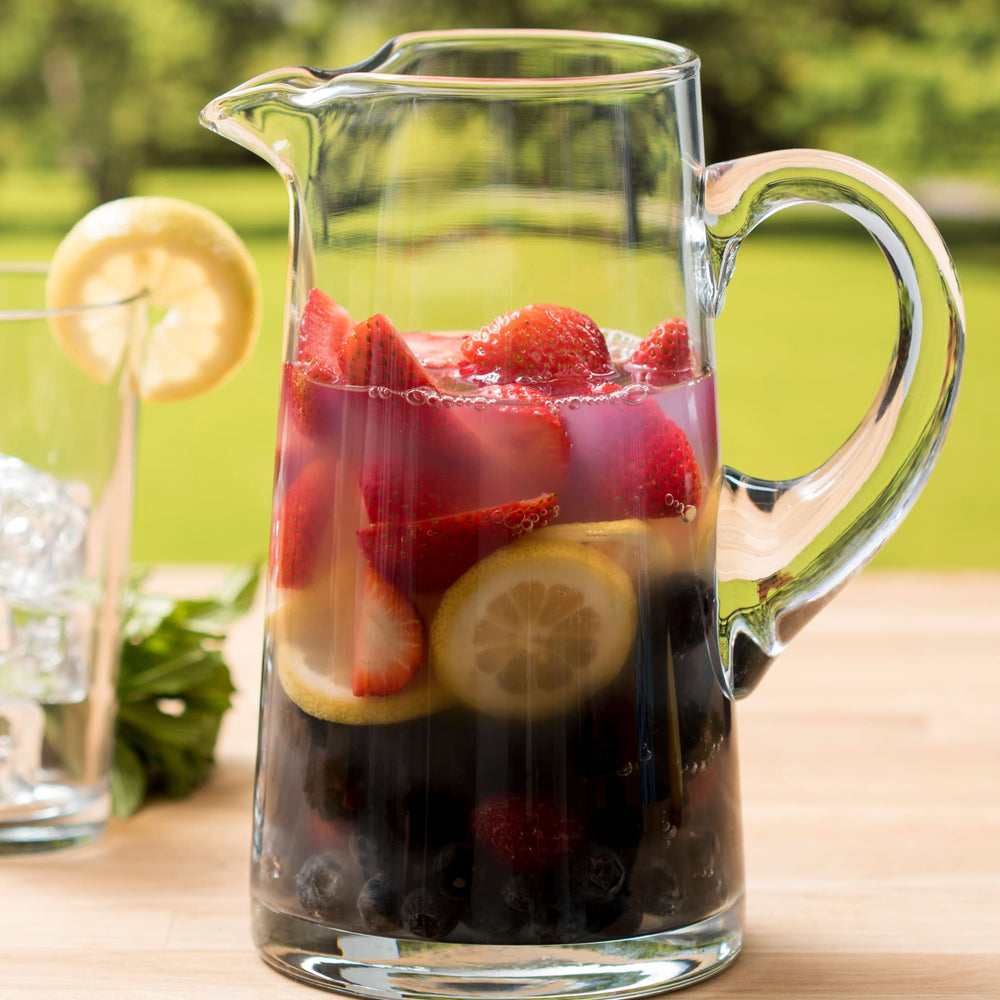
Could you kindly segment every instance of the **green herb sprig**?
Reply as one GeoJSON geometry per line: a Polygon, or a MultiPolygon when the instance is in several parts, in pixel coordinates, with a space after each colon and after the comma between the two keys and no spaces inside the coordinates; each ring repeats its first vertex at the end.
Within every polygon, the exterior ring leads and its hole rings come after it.
{"type": "Polygon", "coordinates": [[[140,579],[133,582],[123,632],[124,639],[118,685],[118,711],[111,782],[113,813],[125,818],[140,810],[150,794],[161,793],[171,798],[184,798],[207,777],[214,763],[214,752],[223,716],[230,709],[235,688],[221,649],[228,627],[251,608],[259,579],[259,566],[239,568],[225,583],[214,597],[197,600],[178,600],[143,592],[140,579]]]}

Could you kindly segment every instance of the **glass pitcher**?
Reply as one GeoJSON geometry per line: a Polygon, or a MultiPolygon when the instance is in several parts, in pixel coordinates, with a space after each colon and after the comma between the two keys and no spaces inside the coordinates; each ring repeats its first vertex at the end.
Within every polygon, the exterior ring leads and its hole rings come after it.
{"type": "Polygon", "coordinates": [[[252,853],[253,935],[264,960],[299,980],[369,997],[636,995],[688,984],[724,968],[740,951],[744,892],[734,707],[803,624],[874,555],[913,503],[937,458],[955,402],[964,337],[960,289],[945,245],[917,203],[872,167],[826,151],[792,150],[705,165],[696,55],[660,40],[562,31],[459,31],[401,35],[366,62],[342,70],[284,69],[257,78],[211,102],[203,122],[262,156],[284,176],[290,197],[290,257],[252,853]],[[712,332],[742,239],[772,212],[803,201],[832,206],[859,220],[882,248],[899,287],[900,333],[877,398],[843,447],[816,471],[781,483],[752,478],[720,463],[712,332]]]}

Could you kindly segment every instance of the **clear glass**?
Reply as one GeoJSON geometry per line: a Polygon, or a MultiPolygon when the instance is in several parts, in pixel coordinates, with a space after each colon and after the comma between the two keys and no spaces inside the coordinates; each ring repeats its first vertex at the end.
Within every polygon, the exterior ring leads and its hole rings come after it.
{"type": "MultiPolygon", "coordinates": [[[[45,265],[0,265],[0,855],[63,847],[89,840],[102,833],[110,813],[109,774],[112,749],[122,601],[127,580],[132,504],[135,404],[127,379],[116,377],[104,385],[78,369],[59,346],[49,323],[56,314],[44,310],[45,265]]],[[[85,308],[86,314],[128,343],[136,326],[142,303],[132,300],[85,308]]]]}
{"type": "Polygon", "coordinates": [[[205,108],[204,123],[262,155],[285,177],[292,207],[285,368],[280,412],[252,862],[254,940],[266,962],[309,983],[367,996],[634,996],[688,984],[723,969],[741,950],[744,884],[733,706],[794,629],[870,558],[915,497],[941,444],[953,405],[961,353],[961,301],[946,250],[917,205],[865,165],[815,150],[705,166],[696,56],[667,42],[578,32],[431,32],[396,38],[367,62],[344,70],[283,69],[248,82],[205,108]],[[883,246],[900,280],[901,335],[881,397],[850,443],[822,469],[791,486],[754,480],[723,466],[718,456],[717,379],[711,333],[741,239],[775,208],[813,199],[854,213],[883,246]],[[496,399],[463,367],[462,336],[527,303],[560,303],[593,317],[608,344],[612,368],[596,378],[545,383],[542,399],[496,399]],[[430,381],[407,392],[302,367],[315,288],[329,295],[356,320],[381,312],[402,332],[430,381]],[[595,643],[582,612],[558,644],[562,674],[537,650],[502,666],[479,651],[493,625],[472,628],[456,607],[481,623],[498,613],[544,615],[565,600],[593,601],[612,667],[594,676],[595,643]],[[497,520],[484,521],[461,572],[417,543],[427,529],[414,511],[442,516],[553,495],[531,530],[496,541],[497,520]],[[416,677],[388,697],[352,687],[356,662],[370,668],[371,626],[390,633],[403,607],[425,643],[416,677]],[[685,323],[694,356],[688,375],[665,385],[628,362],[639,340],[668,317],[685,323]],[[700,490],[679,503],[652,467],[668,427],[690,446],[700,490]],[[496,579],[520,581],[529,580],[513,608],[497,602],[496,579]],[[568,450],[539,448],[554,423],[568,450]]]}

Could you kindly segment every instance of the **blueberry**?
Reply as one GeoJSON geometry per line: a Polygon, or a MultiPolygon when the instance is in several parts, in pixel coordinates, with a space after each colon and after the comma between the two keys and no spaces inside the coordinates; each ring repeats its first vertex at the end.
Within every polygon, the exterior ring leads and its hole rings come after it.
{"type": "Polygon", "coordinates": [[[535,896],[535,891],[531,881],[525,876],[520,874],[512,876],[503,883],[500,890],[501,899],[510,909],[520,913],[526,913],[531,909],[535,896]]]}
{"type": "Polygon", "coordinates": [[[529,920],[531,928],[542,944],[571,943],[585,937],[587,933],[587,912],[584,905],[572,899],[564,898],[554,903],[533,907],[529,920]]]}
{"type": "Polygon", "coordinates": [[[356,776],[345,762],[333,756],[324,747],[310,746],[303,778],[303,791],[307,804],[315,810],[320,819],[327,821],[348,817],[356,812],[361,801],[361,793],[356,776]]]}
{"type": "Polygon", "coordinates": [[[616,897],[624,887],[626,879],[626,869],[621,857],[611,848],[595,846],[573,858],[570,869],[570,881],[571,891],[575,898],[583,902],[608,902],[616,897]]]}
{"type": "Polygon", "coordinates": [[[366,878],[379,874],[384,874],[389,864],[388,851],[385,841],[363,830],[355,830],[351,837],[349,844],[350,855],[366,878]]]}
{"type": "Polygon", "coordinates": [[[323,853],[314,855],[307,860],[298,873],[295,881],[298,900],[308,915],[324,920],[335,920],[345,915],[350,893],[347,874],[334,854],[323,853]]]}
{"type": "Polygon", "coordinates": [[[432,861],[433,886],[446,896],[456,899],[468,898],[471,890],[473,877],[473,853],[469,846],[459,843],[451,843],[442,848],[432,861]]]}
{"type": "Polygon", "coordinates": [[[405,930],[414,935],[432,940],[444,938],[457,926],[459,915],[459,905],[457,901],[434,891],[421,887],[410,892],[403,901],[401,909],[401,921],[405,930]]]}
{"type": "Polygon", "coordinates": [[[525,923],[526,912],[516,911],[507,905],[500,894],[496,892],[491,893],[477,890],[466,902],[462,912],[462,919],[475,934],[478,943],[509,943],[511,938],[525,923]]]}
{"type": "Polygon", "coordinates": [[[364,883],[358,896],[357,907],[367,929],[375,934],[391,934],[399,927],[399,904],[398,895],[388,878],[381,875],[375,875],[364,883]]]}
{"type": "Polygon", "coordinates": [[[656,858],[640,866],[633,875],[633,886],[637,899],[645,911],[658,916],[672,916],[680,910],[685,900],[680,878],[673,864],[663,858],[656,858]]]}

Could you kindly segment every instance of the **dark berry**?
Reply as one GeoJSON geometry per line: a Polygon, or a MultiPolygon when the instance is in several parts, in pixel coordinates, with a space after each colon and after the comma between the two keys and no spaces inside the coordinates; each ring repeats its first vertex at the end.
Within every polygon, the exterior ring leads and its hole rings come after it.
{"type": "Polygon", "coordinates": [[[335,855],[324,853],[314,855],[307,860],[296,876],[296,891],[299,902],[309,915],[325,920],[336,920],[346,913],[350,899],[350,892],[347,875],[335,855]]]}
{"type": "Polygon", "coordinates": [[[378,838],[356,829],[351,838],[349,844],[349,850],[352,858],[367,878],[368,877],[382,873],[385,867],[385,850],[380,845],[378,838]]]}
{"type": "Polygon", "coordinates": [[[542,944],[568,943],[580,940],[587,934],[587,911],[583,904],[570,899],[563,899],[554,904],[533,907],[529,917],[530,926],[542,944]]]}
{"type": "Polygon", "coordinates": [[[466,902],[462,915],[462,919],[476,935],[476,940],[481,943],[509,943],[510,937],[525,923],[526,914],[512,909],[505,903],[499,893],[477,892],[466,902]]]}
{"type": "Polygon", "coordinates": [[[613,899],[621,892],[626,880],[626,871],[624,863],[618,854],[610,848],[595,846],[573,858],[570,870],[571,890],[575,898],[584,902],[607,902],[613,899]]]}
{"type": "Polygon", "coordinates": [[[342,761],[330,756],[325,748],[312,746],[309,751],[309,755],[303,778],[303,791],[307,802],[322,820],[335,820],[347,817],[355,813],[360,802],[360,793],[347,765],[342,761]]]}
{"type": "Polygon", "coordinates": [[[656,858],[639,867],[633,874],[632,884],[634,893],[645,911],[658,916],[671,916],[679,911],[685,900],[679,876],[673,864],[662,858],[656,858]]]}
{"type": "Polygon", "coordinates": [[[431,940],[441,939],[449,934],[457,925],[459,916],[459,905],[456,900],[424,888],[417,888],[408,894],[403,901],[401,912],[401,921],[405,930],[414,935],[431,940]]]}
{"type": "Polygon", "coordinates": [[[357,907],[367,929],[376,934],[390,934],[399,927],[399,897],[387,876],[376,875],[364,883],[358,896],[357,907]]]}
{"type": "Polygon", "coordinates": [[[672,651],[675,656],[682,654],[698,646],[704,645],[709,636],[714,635],[715,625],[715,601],[713,592],[700,577],[694,574],[679,574],[671,578],[663,594],[666,623],[669,632],[672,651]]]}
{"type": "Polygon", "coordinates": [[[509,908],[517,912],[527,913],[531,907],[535,897],[532,881],[523,875],[514,875],[503,883],[500,890],[500,894],[503,901],[509,908]]]}
{"type": "Polygon", "coordinates": [[[452,843],[445,846],[433,859],[432,868],[434,887],[450,898],[460,899],[468,897],[472,887],[473,865],[473,852],[466,844],[452,843]]]}

